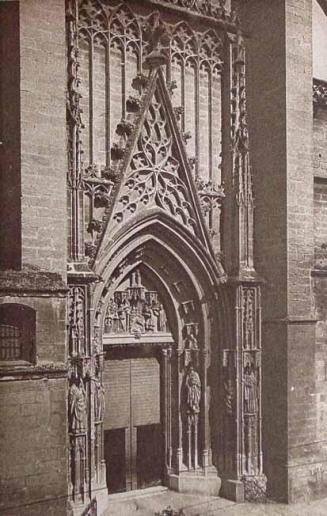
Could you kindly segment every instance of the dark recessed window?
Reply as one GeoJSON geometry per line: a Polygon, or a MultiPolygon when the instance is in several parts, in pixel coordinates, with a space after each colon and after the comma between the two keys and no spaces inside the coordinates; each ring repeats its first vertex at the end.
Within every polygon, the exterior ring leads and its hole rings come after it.
{"type": "Polygon", "coordinates": [[[0,363],[6,363],[10,364],[17,363],[35,363],[35,311],[31,308],[27,306],[13,303],[9,303],[0,305],[0,363]]]}

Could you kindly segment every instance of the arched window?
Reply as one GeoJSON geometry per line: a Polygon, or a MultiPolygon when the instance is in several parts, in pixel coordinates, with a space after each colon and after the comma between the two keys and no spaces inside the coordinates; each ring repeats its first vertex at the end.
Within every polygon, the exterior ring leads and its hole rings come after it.
{"type": "Polygon", "coordinates": [[[0,364],[6,363],[35,363],[35,310],[27,306],[13,303],[0,304],[0,364]]]}

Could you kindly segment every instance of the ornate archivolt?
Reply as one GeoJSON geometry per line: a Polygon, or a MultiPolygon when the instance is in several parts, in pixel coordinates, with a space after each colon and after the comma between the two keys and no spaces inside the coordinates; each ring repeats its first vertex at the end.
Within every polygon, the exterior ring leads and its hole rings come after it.
{"type": "Polygon", "coordinates": [[[182,265],[166,250],[166,246],[149,241],[141,250],[133,252],[110,273],[108,283],[101,286],[102,295],[98,299],[96,315],[100,329],[103,328],[103,338],[105,353],[113,346],[143,346],[149,343],[160,351],[164,381],[164,427],[166,447],[165,458],[166,475],[187,472],[202,472],[211,465],[210,443],[206,437],[207,413],[209,409],[206,401],[208,358],[208,338],[203,309],[199,301],[197,293],[182,265]],[[157,281],[157,288],[153,285],[157,281]]]}

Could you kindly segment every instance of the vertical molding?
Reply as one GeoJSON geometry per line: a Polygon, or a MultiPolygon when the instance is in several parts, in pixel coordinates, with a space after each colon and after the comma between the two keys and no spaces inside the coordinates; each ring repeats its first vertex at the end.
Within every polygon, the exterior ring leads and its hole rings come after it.
{"type": "Polygon", "coordinates": [[[80,132],[83,125],[81,117],[80,99],[81,95],[79,89],[80,80],[78,76],[79,63],[78,58],[79,54],[78,41],[78,8],[76,0],[67,0],[66,9],[67,40],[68,50],[68,61],[67,65],[68,83],[67,108],[68,138],[68,176],[67,181],[70,194],[71,206],[71,233],[69,259],[73,261],[78,261],[81,257],[80,226],[80,217],[81,219],[80,204],[81,174],[81,143],[80,132]]]}
{"type": "Polygon", "coordinates": [[[90,38],[89,49],[89,154],[90,164],[93,164],[94,160],[94,83],[94,55],[93,34],[90,38]]]}
{"type": "MultiPolygon", "coordinates": [[[[249,144],[247,124],[245,77],[245,49],[241,32],[230,37],[230,72],[231,110],[230,135],[231,141],[231,157],[223,162],[230,168],[232,179],[228,184],[230,198],[226,218],[231,217],[232,222],[225,234],[230,240],[226,242],[232,264],[230,277],[227,285],[222,288],[228,303],[228,309],[234,316],[231,322],[233,335],[228,348],[222,350],[221,369],[221,377],[223,381],[223,406],[225,423],[222,427],[232,432],[236,439],[231,442],[226,434],[222,433],[220,443],[221,464],[229,464],[223,475],[222,493],[227,497],[238,501],[247,500],[264,500],[266,495],[266,478],[262,470],[261,365],[261,280],[256,273],[253,260],[253,203],[252,180],[249,159],[249,144]],[[228,456],[231,452],[233,456],[232,464],[228,456]]],[[[228,140],[225,132],[225,146],[228,140]]]]}
{"type": "Polygon", "coordinates": [[[106,158],[106,167],[110,168],[110,159],[111,137],[111,108],[110,101],[111,103],[110,94],[111,83],[110,64],[110,33],[108,28],[108,38],[106,48],[106,62],[105,66],[106,82],[106,90],[105,94],[106,102],[106,158]]]}
{"type": "Polygon", "coordinates": [[[208,150],[209,154],[209,180],[213,182],[213,126],[212,119],[213,121],[212,106],[212,75],[213,71],[212,67],[209,68],[208,83],[208,90],[209,96],[208,94],[209,99],[208,106],[208,113],[209,135],[209,146],[208,150]]]}

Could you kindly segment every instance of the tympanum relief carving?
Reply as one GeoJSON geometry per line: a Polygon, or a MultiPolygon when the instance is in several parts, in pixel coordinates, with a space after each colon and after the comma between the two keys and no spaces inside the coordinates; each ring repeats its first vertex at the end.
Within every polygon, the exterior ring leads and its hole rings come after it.
{"type": "Polygon", "coordinates": [[[109,301],[104,321],[104,332],[108,334],[130,334],[138,338],[145,334],[165,333],[169,332],[166,313],[158,292],[147,290],[142,284],[141,272],[137,270],[131,274],[129,287],[124,290],[116,290],[113,296],[109,301]]]}

